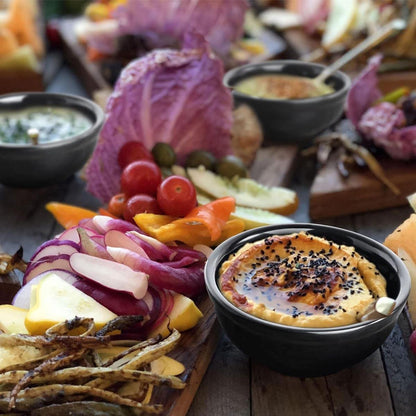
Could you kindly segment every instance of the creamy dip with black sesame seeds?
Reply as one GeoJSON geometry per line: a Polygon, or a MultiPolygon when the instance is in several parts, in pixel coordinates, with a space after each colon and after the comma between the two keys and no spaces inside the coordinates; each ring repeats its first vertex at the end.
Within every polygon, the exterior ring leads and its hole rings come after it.
{"type": "Polygon", "coordinates": [[[226,298],[237,307],[259,318],[282,324],[303,327],[333,327],[357,323],[377,298],[386,296],[386,281],[374,264],[359,254],[354,247],[339,245],[331,241],[303,232],[287,235],[275,235],[244,246],[226,260],[220,269],[219,284],[220,289],[226,298]]]}

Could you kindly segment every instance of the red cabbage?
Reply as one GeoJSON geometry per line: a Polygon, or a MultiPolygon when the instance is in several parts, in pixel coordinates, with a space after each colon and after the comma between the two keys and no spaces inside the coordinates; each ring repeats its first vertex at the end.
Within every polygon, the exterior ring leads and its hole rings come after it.
{"type": "Polygon", "coordinates": [[[107,247],[108,251],[116,261],[118,261],[134,270],[139,271],[148,275],[150,284],[158,288],[171,290],[189,297],[193,297],[201,293],[205,289],[204,278],[204,271],[205,261],[198,261],[186,267],[178,268],[172,267],[165,263],[161,263],[139,255],[132,251],[127,249],[119,248],[107,247]]]}
{"type": "Polygon", "coordinates": [[[113,13],[113,17],[119,21],[119,34],[140,35],[150,38],[155,44],[158,38],[162,47],[164,39],[170,39],[170,43],[181,41],[184,35],[191,30],[203,35],[215,52],[224,57],[228,53],[233,42],[241,38],[243,31],[244,19],[248,4],[246,0],[207,0],[177,1],[155,0],[148,1],[138,0],[128,0],[125,5],[119,6],[113,13]]]}
{"type": "Polygon", "coordinates": [[[201,149],[210,151],[219,157],[232,153],[231,142],[232,112],[232,99],[230,91],[223,85],[223,63],[211,53],[209,46],[200,35],[189,34],[185,37],[184,48],[180,51],[167,49],[154,51],[142,58],[133,61],[123,70],[107,103],[106,110],[106,118],[96,147],[86,171],[88,191],[104,202],[108,202],[112,196],[120,191],[120,181],[121,169],[116,161],[119,148],[127,141],[136,140],[141,142],[150,150],[156,142],[169,142],[177,154],[179,164],[192,150],[201,149]]]}
{"type": "Polygon", "coordinates": [[[113,290],[98,284],[90,280],[83,279],[79,279],[73,283],[73,286],[80,290],[117,315],[141,315],[145,316],[149,315],[149,309],[143,299],[137,299],[127,293],[113,290]]]}
{"type": "Polygon", "coordinates": [[[379,54],[370,59],[369,64],[359,76],[355,79],[349,92],[347,100],[347,116],[354,125],[363,135],[365,139],[374,143],[374,145],[382,149],[391,157],[395,159],[408,160],[416,158],[416,125],[405,125],[409,122],[408,111],[409,109],[405,107],[400,107],[400,102],[396,105],[388,102],[375,103],[382,95],[378,87],[377,71],[381,62],[382,56],[379,54]]]}
{"type": "Polygon", "coordinates": [[[383,95],[378,88],[378,84],[377,71],[381,63],[382,55],[378,54],[371,58],[368,65],[356,79],[352,83],[347,99],[347,104],[346,115],[356,128],[362,116],[373,103],[383,95]]]}

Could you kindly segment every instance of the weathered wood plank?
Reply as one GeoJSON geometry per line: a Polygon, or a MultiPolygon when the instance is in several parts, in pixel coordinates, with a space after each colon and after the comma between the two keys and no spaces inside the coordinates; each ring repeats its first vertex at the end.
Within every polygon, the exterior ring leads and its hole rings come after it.
{"type": "Polygon", "coordinates": [[[257,153],[256,157],[251,168],[251,175],[262,184],[269,186],[288,186],[291,181],[297,160],[299,149],[297,146],[291,145],[279,145],[260,148],[257,153]]]}
{"type": "Polygon", "coordinates": [[[391,334],[382,347],[382,354],[385,365],[385,370],[388,378],[393,405],[397,415],[404,416],[413,416],[416,412],[416,376],[414,364],[415,357],[410,353],[408,341],[411,330],[409,322],[405,315],[406,314],[402,314],[399,319],[399,325],[395,326],[391,334]]]}
{"type": "Polygon", "coordinates": [[[390,179],[401,191],[401,195],[396,195],[375,177],[368,168],[351,169],[349,177],[345,178],[340,175],[336,167],[336,160],[332,157],[327,164],[318,171],[311,188],[310,205],[310,217],[316,220],[337,216],[362,213],[407,205],[406,196],[416,191],[416,169],[414,163],[409,162],[397,161],[390,159],[380,159],[380,163],[390,179]]]}
{"type": "Polygon", "coordinates": [[[241,416],[250,416],[250,397],[249,358],[235,347],[225,335],[221,340],[205,376],[200,386],[197,394],[187,415],[188,416],[236,415],[241,416]]]}
{"type": "Polygon", "coordinates": [[[385,373],[379,350],[377,351],[364,360],[352,367],[327,377],[328,388],[331,395],[334,411],[334,415],[360,415],[375,416],[373,415],[393,416],[394,414],[385,373]]]}
{"type": "Polygon", "coordinates": [[[281,416],[279,415],[292,416],[304,415],[313,416],[324,416],[333,414],[331,402],[324,377],[312,378],[301,378],[285,376],[273,371],[262,365],[253,363],[252,368],[252,381],[251,383],[253,416],[281,416]]]}

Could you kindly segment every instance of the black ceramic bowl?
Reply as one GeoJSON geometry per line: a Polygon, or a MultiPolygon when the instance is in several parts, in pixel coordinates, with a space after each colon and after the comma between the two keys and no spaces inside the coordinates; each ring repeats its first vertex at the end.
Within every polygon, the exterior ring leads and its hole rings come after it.
{"type": "Polygon", "coordinates": [[[257,361],[283,374],[301,377],[310,377],[327,375],[348,367],[362,360],[380,347],[392,330],[406,302],[410,289],[410,277],[404,264],[394,253],[380,243],[357,233],[335,227],[305,223],[301,224],[268,226],[247,231],[229,239],[216,248],[207,261],[205,272],[205,279],[208,292],[215,308],[218,319],[226,334],[237,347],[257,361]],[[237,308],[222,295],[217,283],[220,267],[230,254],[236,251],[244,244],[262,239],[272,235],[283,235],[301,231],[306,231],[314,235],[326,238],[340,244],[354,246],[359,253],[374,263],[386,278],[388,296],[396,299],[396,305],[391,315],[377,320],[330,328],[306,328],[282,325],[257,318],[237,308]]]}
{"type": "Polygon", "coordinates": [[[79,134],[66,139],[36,145],[30,144],[17,144],[0,142],[0,183],[8,186],[29,188],[45,186],[62,182],[74,173],[82,168],[94,150],[100,129],[104,119],[104,114],[100,107],[90,100],[79,96],[55,93],[17,93],[0,96],[0,113],[3,111],[18,110],[36,106],[61,107],[73,109],[85,115],[91,122],[91,127],[79,134]]]}
{"type": "MultiPolygon", "coordinates": [[[[345,100],[351,83],[349,77],[344,73],[337,71],[327,79],[326,83],[334,88],[335,92],[315,98],[299,99],[268,99],[255,97],[241,93],[235,90],[232,91],[235,105],[247,104],[255,111],[261,123],[266,138],[271,141],[286,143],[307,143],[315,136],[335,123],[343,113],[345,100]]],[[[322,65],[293,60],[279,60],[250,64],[235,68],[227,72],[224,77],[224,83],[228,88],[233,88],[237,82],[255,75],[276,74],[292,75],[313,78],[317,76],[326,67],[322,65]]]]}

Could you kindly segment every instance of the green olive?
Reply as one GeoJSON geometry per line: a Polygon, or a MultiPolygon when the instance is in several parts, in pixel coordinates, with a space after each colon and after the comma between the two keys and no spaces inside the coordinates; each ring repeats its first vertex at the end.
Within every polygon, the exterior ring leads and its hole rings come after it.
{"type": "Polygon", "coordinates": [[[160,167],[171,167],[176,161],[176,154],[174,150],[168,143],[158,142],[153,147],[151,151],[155,161],[160,167]]]}
{"type": "Polygon", "coordinates": [[[217,160],[215,156],[211,152],[203,150],[195,150],[188,155],[185,162],[185,165],[187,168],[198,167],[202,165],[209,170],[214,170],[217,160]]]}
{"type": "Polygon", "coordinates": [[[219,160],[215,167],[215,171],[221,176],[229,178],[233,178],[234,176],[241,177],[247,177],[248,175],[247,169],[241,159],[237,157],[232,155],[228,155],[219,160]]]}

